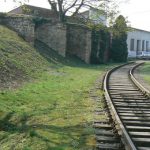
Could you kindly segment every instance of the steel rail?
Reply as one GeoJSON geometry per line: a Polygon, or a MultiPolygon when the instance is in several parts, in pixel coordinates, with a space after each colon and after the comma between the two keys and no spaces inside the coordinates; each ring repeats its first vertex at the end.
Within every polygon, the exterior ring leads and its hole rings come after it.
{"type": "Polygon", "coordinates": [[[134,72],[136,68],[144,64],[146,62],[141,62],[143,63],[139,63],[139,64],[135,66],[131,69],[130,70],[129,74],[131,79],[133,82],[139,89],[143,94],[150,98],[150,91],[147,89],[138,81],[137,80],[134,75],[134,72]]]}
{"type": "Polygon", "coordinates": [[[137,150],[137,149],[129,135],[119,116],[114,105],[109,92],[108,88],[109,78],[111,74],[112,73],[118,69],[126,65],[128,65],[132,63],[134,62],[131,62],[131,63],[125,64],[112,69],[113,70],[108,71],[105,76],[104,81],[104,86],[103,86],[105,94],[105,98],[111,114],[114,122],[115,122],[116,126],[117,130],[118,128],[118,133],[120,134],[123,144],[124,142],[125,148],[127,150],[137,150]]]}

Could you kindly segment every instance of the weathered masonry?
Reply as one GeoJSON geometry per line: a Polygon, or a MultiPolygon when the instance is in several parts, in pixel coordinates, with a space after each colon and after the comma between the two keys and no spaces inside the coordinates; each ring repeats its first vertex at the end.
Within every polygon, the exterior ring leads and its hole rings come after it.
{"type": "Polygon", "coordinates": [[[54,22],[52,23],[47,23],[43,24],[37,28],[35,30],[35,38],[40,41],[44,43],[49,47],[58,52],[58,54],[62,55],[64,57],[68,54],[77,56],[78,57],[82,60],[86,62],[86,63],[90,63],[91,47],[91,32],[87,27],[79,25],[73,24],[62,24],[54,22]]]}
{"type": "Polygon", "coordinates": [[[133,31],[129,32],[128,33],[127,43],[128,45],[128,57],[137,57],[146,56],[150,56],[150,32],[138,29],[133,29],[133,31]]]}
{"type": "MultiPolygon", "coordinates": [[[[91,51],[93,52],[93,47],[92,49],[93,42],[91,38],[92,36],[91,37],[92,32],[86,27],[82,25],[76,25],[71,24],[63,25],[58,23],[58,17],[59,16],[55,15],[54,10],[47,9],[28,5],[24,5],[29,11],[24,10],[22,6],[19,7],[7,13],[11,16],[8,17],[8,16],[2,19],[0,17],[0,23],[4,23],[9,27],[14,30],[20,35],[28,42],[34,45],[34,40],[38,39],[40,41],[44,43],[48,46],[56,51],[61,55],[65,57],[67,53],[72,54],[70,55],[75,55],[87,63],[90,63],[90,58],[92,54],[91,51]],[[40,17],[47,18],[51,19],[52,22],[41,24],[40,26],[36,27],[35,22],[33,22],[33,17],[40,17]]],[[[138,29],[133,29],[133,31],[129,32],[128,33],[127,41],[128,49],[128,57],[132,57],[134,58],[144,56],[149,56],[150,58],[150,32],[138,29]]],[[[89,10],[84,12],[79,15],[80,18],[84,17],[89,19],[95,23],[102,23],[106,26],[107,19],[103,16],[99,16],[95,15],[95,14],[97,10],[95,9],[91,9],[89,10]]],[[[107,60],[109,56],[109,51],[107,50],[104,54],[107,60]]],[[[97,45],[100,46],[100,44],[97,45]]]]}
{"type": "MultiPolygon", "coordinates": [[[[87,63],[90,63],[91,52],[92,46],[92,38],[91,40],[92,33],[87,27],[83,25],[71,24],[62,24],[58,23],[58,16],[55,14],[53,8],[52,10],[33,6],[27,5],[23,5],[26,9],[25,8],[21,6],[7,13],[11,16],[17,16],[15,20],[15,18],[8,18],[8,20],[10,19],[13,21],[7,21],[7,26],[11,27],[12,29],[16,31],[27,41],[33,44],[34,44],[34,40],[38,40],[42,42],[57,52],[64,57],[68,54],[71,55],[75,55],[87,63]],[[47,18],[51,20],[50,22],[40,24],[38,26],[31,21],[34,17],[38,17],[47,18]],[[20,15],[26,17],[26,21],[23,21],[21,17],[17,17],[20,16],[20,15]],[[27,34],[31,32],[31,35],[27,34]],[[31,25],[32,27],[29,26],[31,25]]],[[[92,12],[96,12],[93,9],[92,12]]],[[[89,15],[91,14],[90,10],[89,15]]]]}
{"type": "MultiPolygon", "coordinates": [[[[71,55],[74,55],[78,57],[87,63],[91,63],[91,55],[93,51],[93,49],[92,44],[93,46],[92,32],[90,29],[83,25],[75,24],[62,24],[58,23],[58,16],[55,14],[53,8],[52,10],[33,6],[27,5],[23,5],[7,13],[10,17],[6,16],[4,19],[4,24],[8,26],[10,28],[14,30],[25,39],[25,40],[33,45],[35,40],[41,41],[49,47],[58,52],[58,54],[62,55],[64,58],[67,54],[71,55]],[[50,22],[46,22],[41,24],[40,25],[33,21],[35,17],[40,19],[39,17],[50,20],[50,22]]],[[[92,13],[96,13],[96,9],[89,9],[91,10],[87,11],[83,14],[81,14],[81,16],[86,14],[89,19],[93,16],[92,13]]],[[[103,24],[106,25],[106,18],[101,16],[99,19],[100,23],[103,19],[103,24]]]]}
{"type": "Polygon", "coordinates": [[[61,24],[55,21],[49,21],[38,25],[33,21],[33,17],[32,16],[24,15],[9,15],[0,18],[0,24],[6,25],[6,26],[15,31],[28,42],[32,45],[34,45],[34,40],[38,40],[42,42],[52,49],[58,52],[61,56],[65,57],[67,53],[72,54],[70,55],[75,55],[87,63],[90,63],[91,49],[91,32],[87,27],[79,25],[71,24],[61,24]]]}
{"type": "Polygon", "coordinates": [[[66,40],[67,42],[66,36],[67,32],[66,31],[66,26],[62,24],[56,23],[45,23],[47,24],[43,24],[37,28],[36,27],[35,34],[35,38],[40,41],[47,45],[49,47],[58,52],[58,54],[62,55],[64,58],[66,55],[66,40]]]}
{"type": "Polygon", "coordinates": [[[66,52],[72,55],[76,55],[77,56],[81,59],[85,61],[86,63],[90,63],[91,50],[92,38],[91,39],[92,34],[91,29],[90,31],[87,27],[75,24],[68,24],[67,27],[67,47],[66,52]]]}
{"type": "Polygon", "coordinates": [[[21,36],[28,42],[32,45],[34,45],[35,33],[34,34],[35,24],[33,22],[32,17],[26,16],[7,16],[0,18],[0,23],[5,25],[11,29],[15,31],[21,36]]]}

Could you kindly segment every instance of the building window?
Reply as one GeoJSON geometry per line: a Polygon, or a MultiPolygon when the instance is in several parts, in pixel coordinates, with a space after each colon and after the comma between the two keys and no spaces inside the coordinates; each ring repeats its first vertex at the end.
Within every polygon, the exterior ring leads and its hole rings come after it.
{"type": "Polygon", "coordinates": [[[134,51],[134,39],[131,39],[130,42],[130,50],[133,51],[134,51]]]}
{"type": "Polygon", "coordinates": [[[139,40],[137,40],[137,51],[141,51],[140,50],[141,41],[139,40]]]}
{"type": "Polygon", "coordinates": [[[149,49],[149,41],[146,41],[146,51],[150,50],[149,49]]]}
{"type": "Polygon", "coordinates": [[[145,40],[143,40],[142,43],[142,51],[144,51],[145,47],[145,40]]]}

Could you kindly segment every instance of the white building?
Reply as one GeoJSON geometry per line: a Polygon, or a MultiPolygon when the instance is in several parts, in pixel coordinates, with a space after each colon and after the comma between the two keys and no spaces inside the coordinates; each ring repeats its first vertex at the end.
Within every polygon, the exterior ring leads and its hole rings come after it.
{"type": "Polygon", "coordinates": [[[90,9],[79,14],[79,17],[83,18],[84,20],[84,18],[87,19],[88,19],[96,24],[102,23],[102,24],[106,26],[107,24],[107,19],[105,15],[103,14],[105,13],[95,8],[93,8],[91,7],[90,9]]]}
{"type": "MultiPolygon", "coordinates": [[[[137,57],[150,57],[150,32],[148,31],[143,30],[139,29],[133,28],[133,31],[128,32],[127,40],[128,52],[128,57],[136,58],[137,57]]],[[[107,26],[107,19],[105,15],[104,16],[101,12],[97,12],[100,10],[91,7],[90,9],[80,14],[81,17],[88,19],[92,21],[96,24],[102,23],[103,25],[107,26]]]]}
{"type": "Polygon", "coordinates": [[[137,57],[146,57],[148,56],[149,58],[150,54],[150,32],[138,29],[135,29],[134,27],[133,31],[128,32],[127,42],[128,48],[128,57],[136,58],[137,57]]]}

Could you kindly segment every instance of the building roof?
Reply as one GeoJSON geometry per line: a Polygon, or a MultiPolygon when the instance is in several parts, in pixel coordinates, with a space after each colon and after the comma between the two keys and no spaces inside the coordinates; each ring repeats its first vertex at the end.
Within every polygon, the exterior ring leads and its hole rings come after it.
{"type": "Polygon", "coordinates": [[[150,33],[150,31],[145,30],[132,27],[133,30],[136,30],[144,32],[150,33]]]}
{"type": "Polygon", "coordinates": [[[18,7],[8,12],[10,14],[15,13],[13,14],[18,14],[22,13],[23,14],[34,15],[38,16],[39,14],[39,16],[48,17],[56,17],[56,15],[53,10],[45,8],[34,6],[25,4],[23,5],[18,7]],[[20,11],[24,9],[22,8],[25,7],[30,10],[32,11],[30,12],[31,11],[27,12],[20,11]],[[35,11],[39,12],[38,13],[38,15],[34,14],[35,11]]]}
{"type": "Polygon", "coordinates": [[[22,5],[17,7],[18,8],[13,9],[7,13],[10,13],[19,8],[22,8],[23,6],[33,9],[35,9],[47,11],[51,11],[51,9],[44,8],[36,6],[26,4],[22,5]]]}

